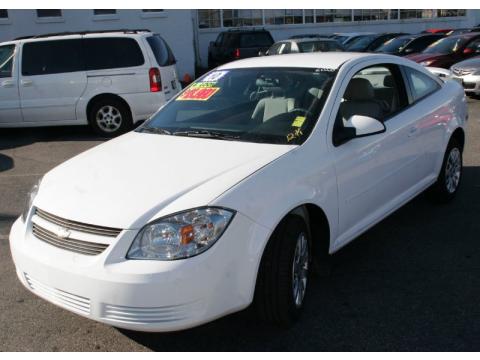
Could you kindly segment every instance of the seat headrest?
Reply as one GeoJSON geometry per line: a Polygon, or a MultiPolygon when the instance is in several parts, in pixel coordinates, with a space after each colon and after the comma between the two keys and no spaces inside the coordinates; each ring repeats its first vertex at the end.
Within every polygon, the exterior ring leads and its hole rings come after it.
{"type": "Polygon", "coordinates": [[[386,87],[395,87],[395,84],[394,79],[392,75],[387,75],[384,77],[383,84],[386,87]]]}
{"type": "Polygon", "coordinates": [[[345,100],[353,101],[372,100],[375,96],[373,87],[370,82],[366,79],[362,78],[353,78],[348,85],[344,97],[345,100]]]}
{"type": "Polygon", "coordinates": [[[323,93],[323,90],[320,89],[315,87],[313,87],[308,90],[308,92],[309,94],[316,98],[320,99],[323,93]]]}

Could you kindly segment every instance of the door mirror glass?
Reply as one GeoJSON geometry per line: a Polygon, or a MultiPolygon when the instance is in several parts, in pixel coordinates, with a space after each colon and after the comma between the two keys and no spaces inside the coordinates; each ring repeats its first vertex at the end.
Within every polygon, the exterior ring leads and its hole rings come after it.
{"type": "Polygon", "coordinates": [[[354,115],[346,122],[345,127],[349,127],[355,129],[355,137],[360,137],[378,134],[382,133],[386,131],[385,125],[380,121],[374,118],[366,116],[360,115],[354,115]]]}

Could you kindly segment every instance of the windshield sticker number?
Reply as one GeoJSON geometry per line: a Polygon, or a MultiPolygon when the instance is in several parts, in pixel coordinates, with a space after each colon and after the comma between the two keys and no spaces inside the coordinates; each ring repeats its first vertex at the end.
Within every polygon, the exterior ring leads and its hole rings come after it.
{"type": "Polygon", "coordinates": [[[202,77],[201,82],[211,82],[215,83],[228,73],[228,71],[215,71],[207,75],[203,78],[202,77]]]}
{"type": "Polygon", "coordinates": [[[293,140],[298,138],[303,135],[303,134],[300,128],[297,128],[292,132],[287,135],[287,142],[289,142],[293,141],[293,140]]]}
{"type": "Polygon", "coordinates": [[[292,123],[292,125],[290,126],[294,127],[301,128],[306,118],[307,117],[301,116],[297,116],[292,123]]]}
{"type": "Polygon", "coordinates": [[[217,87],[199,87],[193,86],[186,89],[181,95],[176,98],[177,101],[183,101],[187,100],[196,101],[206,101],[208,100],[221,89],[217,87]]]}

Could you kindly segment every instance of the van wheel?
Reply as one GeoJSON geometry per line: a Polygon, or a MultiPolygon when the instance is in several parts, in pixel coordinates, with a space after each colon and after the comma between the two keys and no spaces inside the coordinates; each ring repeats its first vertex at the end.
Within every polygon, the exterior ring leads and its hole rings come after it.
{"type": "Polygon", "coordinates": [[[279,225],[272,235],[266,247],[260,266],[255,292],[254,305],[260,317],[268,322],[282,326],[290,326],[298,319],[303,308],[307,288],[309,271],[311,259],[310,254],[311,244],[307,227],[304,220],[299,215],[288,215],[279,225]]]}
{"type": "Polygon", "coordinates": [[[133,124],[131,114],[127,106],[122,102],[116,99],[113,98],[109,99],[103,99],[94,103],[90,111],[89,118],[89,122],[94,131],[103,136],[113,137],[123,133],[131,129],[133,124]]]}
{"type": "Polygon", "coordinates": [[[456,140],[452,139],[449,144],[445,153],[440,173],[436,183],[429,189],[428,194],[429,198],[435,202],[440,203],[446,203],[452,200],[455,196],[458,190],[460,183],[463,169],[462,154],[461,148],[456,140]]]}

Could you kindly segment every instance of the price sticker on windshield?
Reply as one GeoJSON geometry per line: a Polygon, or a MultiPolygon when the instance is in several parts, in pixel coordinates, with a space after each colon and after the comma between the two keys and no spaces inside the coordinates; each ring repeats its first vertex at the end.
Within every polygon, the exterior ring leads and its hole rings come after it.
{"type": "Polygon", "coordinates": [[[302,127],[302,126],[305,121],[306,117],[302,116],[297,116],[292,123],[291,127],[298,127],[298,128],[302,127]]]}
{"type": "Polygon", "coordinates": [[[206,101],[208,100],[221,89],[217,87],[199,87],[193,86],[186,89],[181,95],[176,98],[177,101],[187,101],[185,100],[194,101],[206,101]]]}

